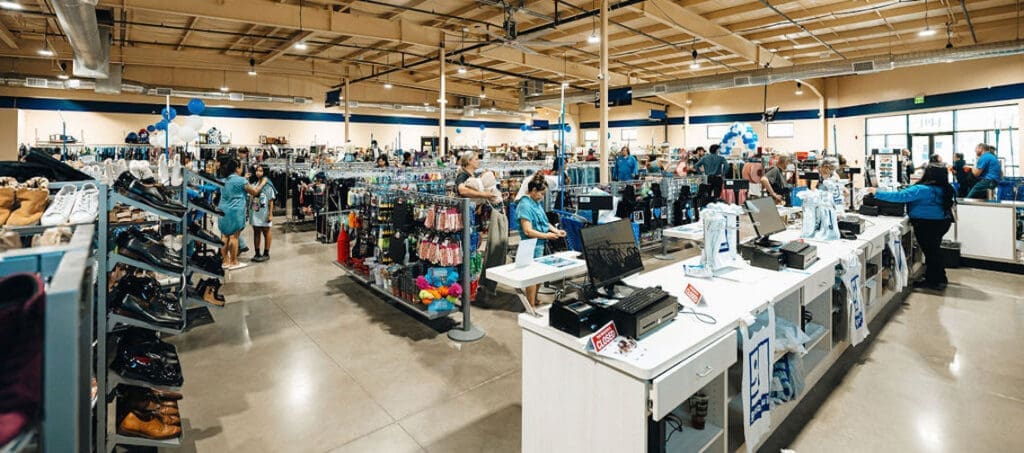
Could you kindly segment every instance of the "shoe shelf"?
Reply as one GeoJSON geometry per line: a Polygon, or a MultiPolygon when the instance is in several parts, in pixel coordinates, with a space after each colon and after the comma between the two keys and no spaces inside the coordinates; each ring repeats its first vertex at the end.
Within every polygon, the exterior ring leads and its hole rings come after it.
{"type": "Polygon", "coordinates": [[[333,264],[347,273],[350,277],[384,297],[386,299],[404,306],[418,315],[430,320],[434,320],[448,316],[453,313],[458,312],[458,308],[446,311],[429,311],[424,309],[425,305],[417,305],[394,296],[389,292],[378,286],[368,279],[362,276],[336,261],[332,261],[333,264]]]}
{"type": "Polygon", "coordinates": [[[150,271],[160,274],[167,275],[180,275],[182,272],[177,272],[167,269],[153,266],[149,264],[115,253],[111,253],[108,262],[108,272],[112,271],[117,264],[123,264],[135,267],[143,270],[150,271]]]}
{"type": "Polygon", "coordinates": [[[212,210],[189,201],[188,204],[188,208],[191,210],[198,210],[206,213],[210,215],[218,217],[222,217],[224,213],[219,213],[212,210]]]}
{"type": "Polygon", "coordinates": [[[200,267],[201,266],[196,266],[188,264],[186,267],[186,272],[193,272],[201,275],[218,279],[222,279],[226,276],[216,274],[209,271],[200,267]]]}
{"type": "Polygon", "coordinates": [[[219,248],[224,247],[222,243],[218,244],[218,243],[201,238],[195,235],[189,234],[188,237],[189,240],[199,242],[207,245],[214,248],[219,248]]]}
{"type": "Polygon", "coordinates": [[[109,194],[109,201],[108,206],[112,206],[116,204],[122,204],[137,208],[156,215],[162,218],[176,222],[180,222],[182,217],[163,211],[133,198],[124,195],[112,189],[109,194]]]}
{"type": "Polygon", "coordinates": [[[211,307],[217,309],[222,309],[225,307],[222,305],[213,304],[201,298],[189,295],[183,300],[188,304],[187,307],[211,307]]]}
{"type": "Polygon", "coordinates": [[[112,370],[108,369],[108,373],[107,380],[108,384],[108,389],[112,392],[117,386],[122,384],[159,390],[176,392],[180,392],[181,388],[180,386],[171,386],[155,384],[147,381],[131,379],[124,377],[112,370]]]}
{"type": "Polygon", "coordinates": [[[184,331],[190,331],[195,328],[214,323],[215,321],[209,309],[205,306],[195,307],[187,309],[185,314],[186,316],[186,326],[184,331]]]}
{"type": "Polygon", "coordinates": [[[122,445],[142,447],[163,448],[180,448],[182,439],[181,436],[165,440],[156,440],[139,437],[123,435],[118,433],[111,436],[109,440],[110,445],[107,451],[113,451],[115,445],[122,445]]]}
{"type": "Polygon", "coordinates": [[[171,327],[155,325],[145,321],[115,313],[109,313],[107,317],[108,321],[108,332],[113,332],[115,326],[119,324],[121,325],[139,327],[171,335],[180,335],[185,329],[176,329],[171,327]]]}
{"type": "Polygon", "coordinates": [[[185,170],[185,177],[186,179],[190,178],[201,181],[201,182],[217,186],[219,188],[223,188],[223,183],[215,179],[205,176],[193,171],[189,170],[185,170]]]}
{"type": "Polygon", "coordinates": [[[166,219],[160,219],[162,220],[148,221],[133,221],[108,223],[109,228],[133,227],[137,227],[141,228],[161,225],[167,223],[171,223],[175,221],[173,221],[166,219]]]}

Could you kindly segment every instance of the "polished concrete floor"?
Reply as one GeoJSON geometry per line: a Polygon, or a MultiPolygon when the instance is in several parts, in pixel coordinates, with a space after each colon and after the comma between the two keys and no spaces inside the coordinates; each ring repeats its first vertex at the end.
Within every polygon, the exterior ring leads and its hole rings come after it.
{"type": "MultiPolygon", "coordinates": [[[[482,341],[466,344],[453,343],[443,332],[450,324],[429,325],[386,303],[330,265],[336,248],[315,242],[313,233],[276,233],[271,261],[231,272],[223,291],[230,303],[214,313],[217,323],[175,338],[186,377],[181,408],[185,432],[184,451],[221,452],[512,452],[520,450],[521,336],[515,317],[522,309],[511,295],[500,297],[487,307],[474,307],[471,319],[488,333],[482,341]]],[[[913,293],[883,329],[874,333],[866,351],[816,411],[805,411],[806,426],[790,431],[780,445],[802,452],[829,451],[1024,451],[1024,276],[966,269],[951,271],[952,284],[943,296],[913,293]]]]}

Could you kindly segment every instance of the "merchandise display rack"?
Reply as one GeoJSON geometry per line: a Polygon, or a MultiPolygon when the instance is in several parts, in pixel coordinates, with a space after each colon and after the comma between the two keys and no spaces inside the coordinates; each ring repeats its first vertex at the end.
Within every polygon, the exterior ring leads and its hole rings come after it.
{"type": "Polygon", "coordinates": [[[370,279],[364,277],[341,263],[331,261],[353,279],[370,288],[388,300],[400,304],[418,315],[430,320],[434,320],[449,316],[457,311],[462,311],[462,326],[447,331],[449,338],[456,341],[465,342],[475,341],[483,338],[485,332],[471,323],[471,286],[472,278],[470,266],[473,250],[467,245],[471,244],[472,224],[472,205],[468,199],[462,198],[456,198],[433,194],[377,187],[372,189],[379,193],[385,193],[410,200],[425,201],[438,201],[458,206],[463,228],[461,230],[461,242],[462,264],[459,265],[461,285],[463,289],[460,302],[454,310],[434,312],[430,312],[393,295],[385,289],[378,286],[370,279]]]}
{"type": "Polygon", "coordinates": [[[92,405],[90,384],[95,356],[93,352],[94,339],[92,311],[94,278],[93,271],[95,226],[91,224],[75,225],[71,240],[66,244],[55,246],[44,246],[13,250],[0,254],[0,276],[20,272],[38,273],[47,284],[43,337],[42,414],[40,426],[28,429],[6,444],[0,446],[0,451],[21,451],[35,447],[47,451],[81,451],[89,449],[92,405]]]}
{"type": "MultiPolygon", "coordinates": [[[[118,420],[114,420],[114,431],[108,431],[110,404],[121,405],[115,391],[121,384],[168,391],[179,391],[181,387],[161,385],[123,377],[110,369],[113,347],[111,334],[123,327],[136,327],[150,330],[161,335],[178,335],[190,329],[189,320],[193,318],[193,311],[198,310],[209,313],[208,307],[215,306],[188,294],[191,274],[196,273],[216,278],[224,278],[201,269],[189,262],[189,250],[195,241],[212,246],[210,242],[191,235],[188,228],[190,213],[200,210],[208,212],[189,202],[186,190],[190,182],[197,179],[202,182],[211,184],[219,188],[223,185],[198,173],[183,170],[182,186],[178,187],[178,201],[189,208],[185,215],[179,216],[157,209],[105,185],[100,185],[98,232],[98,252],[97,301],[94,307],[98,336],[96,357],[105,358],[96,365],[106,371],[97,372],[97,382],[102,404],[96,404],[94,452],[111,452],[118,446],[173,448],[180,447],[183,433],[178,437],[165,440],[155,440],[120,434],[117,430],[118,420]],[[171,293],[177,294],[182,307],[183,324],[178,328],[158,325],[109,311],[108,291],[110,274],[118,264],[178,279],[178,283],[170,286],[171,293]],[[178,272],[145,263],[118,253],[111,233],[118,228],[161,226],[167,224],[177,224],[182,236],[181,258],[185,268],[178,272]],[[109,223],[109,213],[114,206],[119,204],[130,206],[159,217],[159,221],[109,223]]],[[[115,410],[115,418],[121,414],[121,410],[115,410]]]]}

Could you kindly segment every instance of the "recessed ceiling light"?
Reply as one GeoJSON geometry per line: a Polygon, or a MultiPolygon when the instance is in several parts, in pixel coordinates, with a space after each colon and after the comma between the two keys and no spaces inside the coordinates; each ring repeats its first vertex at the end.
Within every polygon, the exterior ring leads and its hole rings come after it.
{"type": "Polygon", "coordinates": [[[304,41],[300,41],[293,46],[297,50],[304,51],[308,49],[308,44],[304,41]]]}
{"type": "Polygon", "coordinates": [[[17,2],[7,1],[0,1],[0,8],[4,9],[13,10],[22,10],[25,8],[17,2]]]}

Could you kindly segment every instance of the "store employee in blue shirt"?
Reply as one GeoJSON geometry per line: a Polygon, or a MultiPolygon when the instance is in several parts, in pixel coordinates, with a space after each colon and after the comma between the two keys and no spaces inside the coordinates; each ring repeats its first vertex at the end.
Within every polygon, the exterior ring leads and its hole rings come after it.
{"type": "Polygon", "coordinates": [[[897,192],[876,191],[875,187],[868,189],[878,200],[908,204],[908,213],[915,232],[915,236],[924,254],[926,267],[924,280],[914,283],[914,287],[944,291],[948,282],[941,247],[942,238],[949,230],[953,220],[952,210],[955,200],[955,192],[948,180],[948,171],[942,164],[926,166],[922,177],[917,183],[897,192]]]}
{"type": "Polygon", "coordinates": [[[707,183],[711,189],[711,195],[713,199],[720,198],[723,182],[723,174],[728,163],[726,159],[719,155],[720,145],[716,144],[712,144],[709,149],[709,153],[704,155],[695,165],[695,170],[707,176],[707,183]]]}
{"type": "MultiPolygon", "coordinates": [[[[534,252],[534,258],[543,256],[546,241],[566,237],[566,232],[550,224],[543,206],[543,202],[547,186],[545,178],[542,172],[538,171],[532,176],[527,184],[527,194],[519,199],[516,211],[516,215],[520,225],[520,240],[537,239],[536,246],[534,252]]],[[[537,307],[537,293],[540,285],[533,285],[525,289],[527,299],[532,306],[537,307]]]]}
{"type": "Polygon", "coordinates": [[[620,149],[620,155],[614,160],[613,175],[613,179],[617,181],[629,181],[634,180],[639,170],[639,166],[635,157],[630,155],[630,151],[627,145],[620,149]]]}
{"type": "Polygon", "coordinates": [[[999,162],[995,154],[995,148],[985,144],[978,144],[976,148],[977,161],[973,172],[974,176],[980,178],[967,195],[967,198],[988,198],[987,190],[996,188],[1002,176],[1002,170],[999,162]]]}

